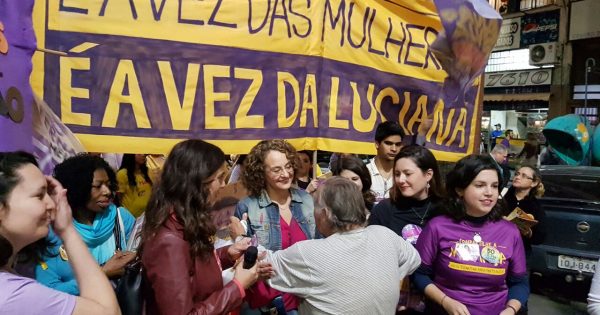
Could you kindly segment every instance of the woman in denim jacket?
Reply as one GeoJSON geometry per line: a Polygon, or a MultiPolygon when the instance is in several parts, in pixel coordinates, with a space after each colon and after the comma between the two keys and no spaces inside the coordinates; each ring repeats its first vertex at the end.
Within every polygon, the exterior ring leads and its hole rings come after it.
{"type": "MultiPolygon", "coordinates": [[[[302,240],[313,239],[315,235],[314,204],[311,196],[303,190],[293,187],[294,174],[298,167],[296,150],[285,140],[264,140],[257,144],[246,158],[242,180],[251,195],[240,201],[236,209],[236,216],[241,219],[247,215],[247,231],[249,235],[253,235],[261,246],[273,251],[284,249],[302,240]]],[[[283,294],[267,286],[263,283],[259,283],[250,290],[248,300],[251,307],[256,308],[266,306],[270,307],[285,308],[287,314],[295,314],[299,303],[295,296],[288,294],[283,294]],[[283,306],[280,299],[276,299],[280,294],[283,299],[283,306]],[[275,299],[275,303],[270,303],[275,299]]]]}

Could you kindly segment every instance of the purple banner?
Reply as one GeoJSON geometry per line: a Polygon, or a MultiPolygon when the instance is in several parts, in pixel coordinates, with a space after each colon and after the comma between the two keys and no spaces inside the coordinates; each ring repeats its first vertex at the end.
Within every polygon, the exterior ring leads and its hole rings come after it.
{"type": "MultiPolygon", "coordinates": [[[[53,42],[69,48],[85,41],[100,44],[76,57],[89,61],[89,70],[73,70],[71,82],[61,82],[74,88],[89,91],[89,99],[73,97],[70,101],[72,112],[89,114],[90,126],[68,125],[74,132],[108,135],[171,138],[188,138],[200,135],[207,139],[223,140],[233,138],[230,129],[236,129],[235,139],[322,137],[336,139],[372,142],[374,134],[356,132],[355,128],[319,128],[329,122],[332,113],[327,109],[332,93],[338,98],[336,120],[353,122],[353,103],[359,102],[361,117],[376,116],[377,122],[382,120],[370,103],[388,120],[399,120],[411,134],[417,132],[418,124],[408,124],[415,113],[418,117],[421,110],[415,104],[422,103],[432,114],[437,100],[428,96],[440,90],[441,84],[388,73],[374,71],[366,67],[308,56],[252,51],[240,49],[132,38],[123,39],[115,36],[69,33],[48,31],[47,35],[48,49],[61,49],[53,42]],[[190,84],[188,74],[194,65],[198,66],[200,74],[195,93],[196,102],[192,108],[190,124],[178,131],[169,115],[165,68],[170,68],[178,95],[182,98],[190,84]],[[124,89],[116,91],[125,95],[133,95],[132,87],[139,90],[143,98],[145,113],[135,112],[132,106],[121,106],[115,127],[106,126],[107,105],[115,84],[122,79],[126,84],[124,89]],[[237,118],[243,110],[240,105],[252,89],[259,87],[246,116],[260,115],[264,117],[264,128],[237,125],[243,122],[237,118]],[[225,92],[228,98],[214,103],[214,119],[207,118],[205,100],[225,92]],[[285,98],[285,115],[291,119],[288,128],[280,128],[280,103],[285,98]],[[135,72],[137,83],[134,87],[131,74],[126,78],[120,70],[127,64],[135,72]],[[215,69],[223,72],[208,81],[202,73],[215,69]],[[139,128],[146,116],[151,128],[139,128]],[[411,105],[400,115],[403,103],[411,105]],[[244,71],[250,71],[246,78],[239,75],[244,71]],[[305,104],[319,104],[307,110],[305,104]],[[392,88],[395,94],[383,91],[392,88]],[[222,121],[219,125],[212,122],[218,119],[222,121]],[[263,82],[257,86],[259,78],[263,82]]],[[[60,77],[60,60],[65,57],[46,54],[45,82],[57,82],[65,79],[60,77]]],[[[46,85],[44,93],[46,101],[62,118],[60,89],[55,85],[46,85]]],[[[460,116],[456,115],[445,125],[455,125],[460,116]]],[[[465,149],[456,147],[457,152],[465,149]]]]}
{"type": "Polygon", "coordinates": [[[374,153],[373,138],[377,123],[388,120],[398,121],[407,134],[425,133],[427,144],[441,160],[455,160],[476,150],[478,103],[478,86],[472,82],[480,74],[488,53],[487,42],[497,37],[500,24],[481,16],[480,1],[454,2],[437,7],[444,10],[439,15],[433,2],[410,2],[394,0],[380,0],[361,3],[350,0],[298,1],[255,0],[251,1],[171,1],[157,7],[154,2],[119,2],[103,5],[97,2],[39,1],[48,3],[44,8],[45,21],[35,21],[45,48],[65,53],[44,55],[43,63],[36,64],[35,80],[42,82],[44,99],[89,150],[100,152],[166,153],[178,141],[192,137],[212,141],[229,153],[246,153],[261,139],[286,138],[299,148],[355,153],[374,153]],[[450,51],[448,55],[436,54],[435,49],[450,51]]]}
{"type": "Polygon", "coordinates": [[[32,115],[31,110],[33,99],[29,78],[32,68],[31,58],[36,46],[35,37],[31,18],[34,0],[0,0],[0,151],[27,150],[32,151],[32,115]]]}

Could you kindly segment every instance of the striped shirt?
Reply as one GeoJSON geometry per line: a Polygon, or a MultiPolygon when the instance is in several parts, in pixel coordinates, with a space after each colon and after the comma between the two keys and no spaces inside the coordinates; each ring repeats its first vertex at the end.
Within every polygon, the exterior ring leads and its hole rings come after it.
{"type": "Polygon", "coordinates": [[[399,297],[401,279],[413,272],[419,266],[421,261],[418,253],[413,247],[394,232],[383,226],[370,226],[347,232],[334,234],[324,239],[309,240],[297,243],[287,249],[268,253],[268,258],[277,273],[269,282],[272,287],[280,291],[292,293],[302,299],[299,309],[299,314],[394,314],[399,297]]]}

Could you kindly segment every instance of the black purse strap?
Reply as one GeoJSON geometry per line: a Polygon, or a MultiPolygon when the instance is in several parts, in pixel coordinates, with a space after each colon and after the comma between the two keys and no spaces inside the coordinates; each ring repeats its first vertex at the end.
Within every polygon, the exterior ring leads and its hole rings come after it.
{"type": "Polygon", "coordinates": [[[120,225],[119,214],[120,209],[118,208],[117,207],[117,212],[115,218],[115,222],[113,230],[115,241],[116,251],[122,251],[121,238],[122,234],[120,225]]]}

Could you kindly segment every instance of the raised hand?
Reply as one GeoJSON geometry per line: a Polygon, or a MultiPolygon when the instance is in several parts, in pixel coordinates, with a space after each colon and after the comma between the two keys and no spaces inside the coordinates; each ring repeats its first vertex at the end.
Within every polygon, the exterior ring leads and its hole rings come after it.
{"type": "Polygon", "coordinates": [[[73,228],[72,215],[72,211],[67,199],[66,195],[67,191],[57,180],[50,176],[46,176],[47,183],[48,187],[48,193],[55,203],[56,207],[51,216],[53,229],[61,239],[64,233],[64,232],[70,228],[73,228]]]}

